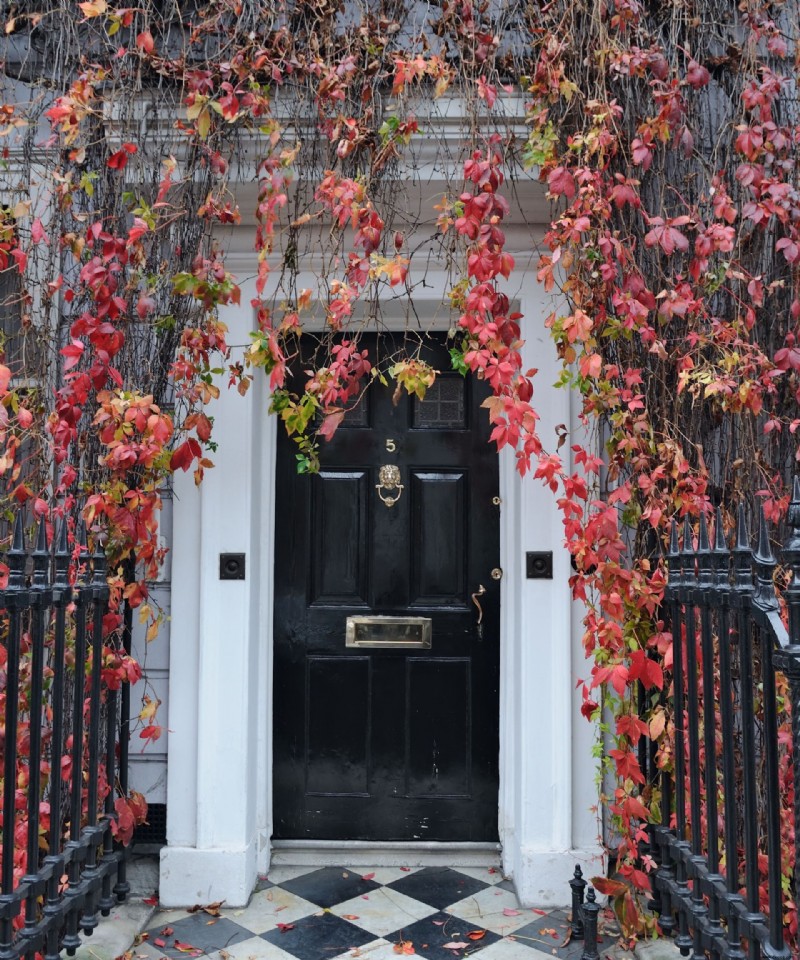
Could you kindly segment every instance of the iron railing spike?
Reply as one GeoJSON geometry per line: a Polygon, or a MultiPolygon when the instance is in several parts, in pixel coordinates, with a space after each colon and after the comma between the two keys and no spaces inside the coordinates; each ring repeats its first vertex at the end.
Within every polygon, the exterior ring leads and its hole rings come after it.
{"type": "Polygon", "coordinates": [[[106,583],[106,571],[107,561],[105,552],[98,537],[95,542],[95,550],[92,557],[93,565],[93,583],[106,583]]]}
{"type": "Polygon", "coordinates": [[[35,550],[36,554],[48,554],[47,533],[47,524],[46,515],[43,514],[40,518],[37,528],[37,536],[35,550]]]}
{"type": "Polygon", "coordinates": [[[699,522],[698,547],[698,552],[708,552],[710,548],[708,525],[705,514],[701,512],[699,522]]]}
{"type": "Polygon", "coordinates": [[[66,516],[63,516],[60,521],[56,537],[55,556],[55,583],[61,587],[67,584],[67,576],[69,561],[68,524],[66,516]]]}
{"type": "Polygon", "coordinates": [[[8,586],[12,589],[22,589],[25,584],[25,574],[27,558],[27,550],[23,514],[23,510],[18,510],[16,514],[12,539],[12,544],[7,556],[9,571],[8,586]]]}
{"type": "Polygon", "coordinates": [[[687,513],[684,518],[683,533],[683,544],[682,548],[684,553],[690,555],[694,554],[693,539],[693,533],[689,514],[687,513]]]}
{"type": "Polygon", "coordinates": [[[16,512],[13,534],[11,552],[25,554],[26,550],[26,543],[23,514],[21,510],[16,512]]]}
{"type": "Polygon", "coordinates": [[[678,526],[674,517],[673,517],[670,524],[670,531],[669,550],[668,555],[671,557],[677,557],[679,553],[679,545],[678,526]]]}
{"type": "Polygon", "coordinates": [[[737,512],[736,541],[736,549],[742,551],[750,551],[750,539],[747,525],[746,510],[745,505],[743,502],[738,505],[737,512]]]}
{"type": "Polygon", "coordinates": [[[724,528],[721,507],[718,506],[715,511],[714,542],[714,550],[719,553],[728,553],[728,546],[724,528]]]}
{"type": "Polygon", "coordinates": [[[57,557],[62,556],[69,556],[68,535],[68,522],[66,517],[62,517],[59,524],[56,537],[56,542],[55,553],[57,557]]]}
{"type": "Polygon", "coordinates": [[[775,563],[775,558],[770,541],[769,528],[763,504],[759,508],[758,544],[754,558],[757,562],[766,565],[770,565],[775,563]]]}

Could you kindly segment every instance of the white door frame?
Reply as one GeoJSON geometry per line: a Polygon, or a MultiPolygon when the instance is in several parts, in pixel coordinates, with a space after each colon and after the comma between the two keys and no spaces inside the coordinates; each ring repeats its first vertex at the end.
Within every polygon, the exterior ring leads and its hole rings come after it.
{"type": "MultiPolygon", "coordinates": [[[[160,898],[167,907],[224,899],[231,906],[245,904],[259,874],[267,871],[270,857],[272,725],[271,721],[274,512],[275,418],[268,415],[266,379],[259,373],[245,398],[225,388],[211,410],[219,449],[201,487],[195,487],[190,474],[175,476],[166,846],[161,855],[160,898]],[[245,553],[247,568],[245,581],[219,581],[219,553],[245,553]]],[[[504,872],[513,878],[522,903],[533,906],[563,905],[569,902],[568,882],[577,861],[590,875],[599,872],[596,816],[589,810],[596,801],[593,729],[580,716],[576,677],[586,676],[580,639],[580,610],[569,600],[569,556],[563,547],[563,527],[553,494],[536,480],[516,476],[514,456],[506,450],[500,456],[501,535],[500,780],[498,822],[504,872]],[[525,580],[525,550],[553,550],[553,580],[525,580]]],[[[552,387],[560,369],[544,320],[547,311],[543,291],[535,281],[529,235],[520,233],[513,247],[521,280],[510,294],[521,303],[526,363],[540,370],[533,381],[542,437],[554,445],[556,425],[571,424],[570,393],[552,387]]],[[[231,346],[245,345],[253,322],[249,307],[224,309],[231,346]]],[[[229,266],[240,278],[253,273],[253,254],[228,257],[229,266]]],[[[426,278],[442,302],[447,277],[430,270],[426,278]]],[[[254,295],[254,281],[242,281],[242,304],[254,295]]]]}

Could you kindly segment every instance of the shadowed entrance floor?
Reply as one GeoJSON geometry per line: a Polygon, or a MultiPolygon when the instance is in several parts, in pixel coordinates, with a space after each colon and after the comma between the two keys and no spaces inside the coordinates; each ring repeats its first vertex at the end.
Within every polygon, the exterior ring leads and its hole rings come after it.
{"type": "MultiPolygon", "coordinates": [[[[581,941],[569,942],[567,914],[562,910],[547,911],[520,907],[511,882],[494,868],[400,867],[325,867],[276,865],[259,883],[247,907],[239,909],[164,910],[155,914],[143,941],[132,950],[132,960],[180,960],[209,957],[213,960],[310,960],[397,960],[406,955],[426,960],[462,960],[480,952],[480,960],[541,960],[545,957],[578,960],[584,947],[581,941]]],[[[601,958],[614,946],[614,939],[605,935],[600,947],[601,958]]]]}

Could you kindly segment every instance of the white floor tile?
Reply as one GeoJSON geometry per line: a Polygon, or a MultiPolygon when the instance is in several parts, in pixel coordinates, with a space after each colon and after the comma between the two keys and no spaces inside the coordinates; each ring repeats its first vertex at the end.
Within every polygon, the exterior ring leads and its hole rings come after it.
{"type": "Polygon", "coordinates": [[[446,912],[470,922],[477,928],[484,928],[505,936],[534,921],[538,917],[528,909],[521,908],[513,892],[492,887],[488,887],[447,908],[446,912]],[[507,915],[503,910],[518,911],[507,915]]]}
{"type": "Polygon", "coordinates": [[[332,959],[335,960],[376,960],[398,960],[398,955],[394,950],[394,944],[379,938],[358,948],[354,948],[332,959]]]}
{"type": "Polygon", "coordinates": [[[320,907],[280,887],[272,887],[253,894],[247,907],[235,910],[223,911],[223,914],[239,925],[256,934],[260,934],[275,929],[279,923],[291,923],[303,917],[320,912],[320,907]]]}
{"type": "Polygon", "coordinates": [[[267,872],[267,879],[274,883],[282,883],[308,873],[313,872],[321,868],[319,866],[299,865],[282,865],[278,864],[271,867],[267,872]]]}
{"type": "Polygon", "coordinates": [[[380,937],[411,925],[418,920],[437,912],[435,908],[420,902],[390,888],[380,888],[370,892],[364,897],[360,896],[331,907],[331,912],[380,937]]]}
{"type": "Polygon", "coordinates": [[[375,875],[369,878],[380,884],[387,884],[395,881],[405,876],[418,872],[422,868],[418,867],[405,868],[397,867],[368,867],[358,866],[356,867],[345,867],[345,869],[354,874],[364,877],[369,877],[371,874],[375,875]]]}
{"type": "Polygon", "coordinates": [[[542,960],[546,959],[553,960],[552,949],[546,953],[543,944],[541,949],[531,948],[539,945],[527,945],[521,942],[507,939],[503,939],[481,950],[479,955],[482,960],[542,960]]]}
{"type": "Polygon", "coordinates": [[[208,955],[208,960],[297,960],[293,956],[271,943],[259,937],[254,937],[229,946],[223,950],[217,951],[208,955]]]}

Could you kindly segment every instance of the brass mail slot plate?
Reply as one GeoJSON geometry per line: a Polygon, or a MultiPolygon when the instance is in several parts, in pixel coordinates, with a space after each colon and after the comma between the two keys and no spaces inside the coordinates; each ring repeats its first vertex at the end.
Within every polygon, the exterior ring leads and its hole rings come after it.
{"type": "Polygon", "coordinates": [[[347,617],[346,626],[346,647],[373,648],[420,648],[427,649],[431,648],[432,624],[431,618],[413,617],[369,616],[347,617]]]}

